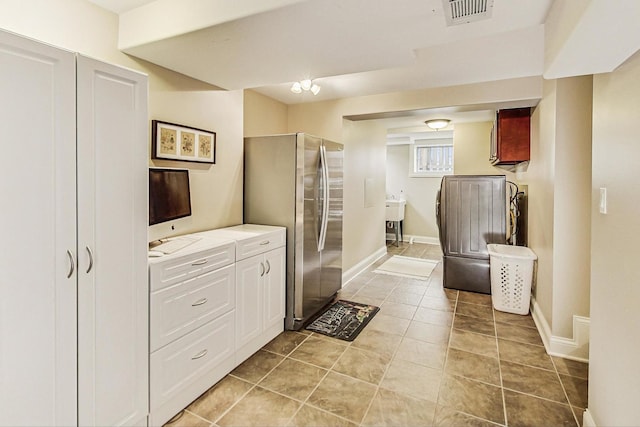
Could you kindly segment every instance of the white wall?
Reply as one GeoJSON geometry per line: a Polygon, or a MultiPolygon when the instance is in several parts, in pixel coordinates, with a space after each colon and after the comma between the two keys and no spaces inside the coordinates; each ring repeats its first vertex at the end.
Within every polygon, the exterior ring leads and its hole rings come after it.
{"type": "MultiPolygon", "coordinates": [[[[126,55],[117,50],[118,34],[118,16],[84,0],[31,0],[27,3],[20,0],[1,0],[0,28],[4,29],[99,59],[147,73],[149,77],[149,119],[157,119],[214,131],[217,135],[216,165],[205,165],[187,162],[149,161],[154,165],[189,168],[192,176],[192,192],[193,218],[190,226],[180,231],[181,233],[242,223],[242,143],[243,119],[242,92],[221,91],[216,87],[126,55]]],[[[142,144],[150,145],[150,141],[141,141],[142,144]]]]}
{"type": "Polygon", "coordinates": [[[640,118],[640,52],[636,54],[616,72],[593,76],[593,162],[591,251],[591,336],[588,410],[597,426],[637,426],[640,418],[640,366],[638,359],[640,352],[640,292],[638,266],[640,254],[637,238],[640,234],[640,187],[638,183],[640,176],[640,147],[638,129],[640,118]],[[608,214],[600,214],[598,207],[600,187],[607,188],[608,214]]]}

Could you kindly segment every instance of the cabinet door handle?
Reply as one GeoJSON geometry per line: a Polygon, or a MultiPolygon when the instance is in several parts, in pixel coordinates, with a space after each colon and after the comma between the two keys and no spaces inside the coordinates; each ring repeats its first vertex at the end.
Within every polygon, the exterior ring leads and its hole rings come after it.
{"type": "Polygon", "coordinates": [[[88,254],[89,258],[89,263],[86,273],[89,273],[91,270],[93,266],[93,254],[91,249],[87,246],[86,245],[86,250],[88,254]]]}
{"type": "Polygon", "coordinates": [[[201,358],[205,356],[208,352],[208,351],[209,350],[205,349],[203,350],[194,356],[193,355],[192,360],[196,360],[201,358]]]}
{"type": "Polygon", "coordinates": [[[271,268],[270,265],[269,261],[267,259],[266,263],[267,267],[266,274],[269,274],[271,268]]]}
{"type": "Polygon", "coordinates": [[[73,274],[75,270],[75,264],[73,252],[72,252],[69,250],[66,251],[66,252],[70,262],[70,266],[67,278],[70,278],[73,274]]]}
{"type": "Polygon", "coordinates": [[[261,242],[260,245],[267,245],[271,242],[268,240],[261,242]]]}
{"type": "Polygon", "coordinates": [[[264,276],[265,272],[265,267],[263,263],[261,261],[260,265],[261,269],[260,277],[264,276]]]}
{"type": "Polygon", "coordinates": [[[205,259],[198,261],[191,264],[193,266],[197,266],[206,264],[208,261],[208,259],[205,259]]]}
{"type": "Polygon", "coordinates": [[[193,307],[199,306],[204,304],[209,300],[205,297],[197,301],[192,304],[193,307]]]}

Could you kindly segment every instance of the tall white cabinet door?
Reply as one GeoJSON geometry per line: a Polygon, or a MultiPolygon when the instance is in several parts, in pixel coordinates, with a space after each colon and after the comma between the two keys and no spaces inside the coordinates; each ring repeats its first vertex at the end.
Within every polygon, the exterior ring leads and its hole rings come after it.
{"type": "Polygon", "coordinates": [[[75,128],[75,67],[72,53],[4,32],[0,30],[0,190],[3,248],[0,254],[0,425],[31,426],[74,425],[76,421],[76,257],[75,128]]]}
{"type": "Polygon", "coordinates": [[[79,425],[110,426],[144,424],[148,413],[148,298],[147,253],[148,190],[147,183],[148,157],[147,77],[141,74],[78,55],[77,59],[78,145],[78,273],[79,425]]]}

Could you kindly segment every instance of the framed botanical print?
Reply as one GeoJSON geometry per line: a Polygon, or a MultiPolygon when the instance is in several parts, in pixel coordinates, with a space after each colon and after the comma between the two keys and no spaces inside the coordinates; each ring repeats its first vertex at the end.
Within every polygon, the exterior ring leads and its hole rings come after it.
{"type": "Polygon", "coordinates": [[[152,120],[152,158],[156,159],[160,159],[209,163],[215,164],[216,140],[216,133],[211,131],[186,126],[157,120],[152,120]]]}

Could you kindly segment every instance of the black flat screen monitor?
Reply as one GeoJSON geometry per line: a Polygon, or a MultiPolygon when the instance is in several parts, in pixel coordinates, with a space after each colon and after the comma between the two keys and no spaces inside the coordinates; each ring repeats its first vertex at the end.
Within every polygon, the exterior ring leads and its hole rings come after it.
{"type": "Polygon", "coordinates": [[[185,169],[165,169],[149,168],[149,225],[157,224],[189,216],[191,215],[190,189],[189,180],[189,171],[185,169]]]}

